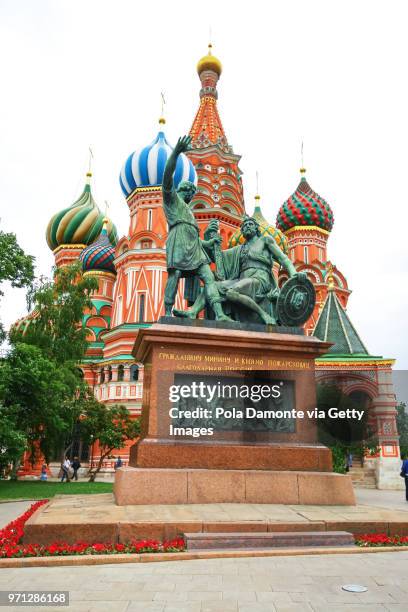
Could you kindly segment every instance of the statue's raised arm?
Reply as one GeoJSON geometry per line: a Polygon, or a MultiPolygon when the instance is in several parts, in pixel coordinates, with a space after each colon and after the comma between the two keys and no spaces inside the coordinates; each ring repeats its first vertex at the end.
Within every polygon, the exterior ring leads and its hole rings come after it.
{"type": "Polygon", "coordinates": [[[191,136],[183,136],[178,139],[177,143],[167,161],[164,172],[162,185],[163,197],[166,203],[171,203],[171,196],[173,189],[173,176],[176,168],[177,160],[180,154],[187,151],[191,148],[191,136]]]}

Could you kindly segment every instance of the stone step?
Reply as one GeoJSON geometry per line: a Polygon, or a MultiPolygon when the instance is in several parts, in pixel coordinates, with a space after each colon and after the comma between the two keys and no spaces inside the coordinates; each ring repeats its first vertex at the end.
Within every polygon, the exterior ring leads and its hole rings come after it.
{"type": "Polygon", "coordinates": [[[282,548],[328,546],[350,546],[354,545],[354,538],[352,534],[345,531],[333,531],[325,532],[310,531],[308,532],[240,532],[218,533],[205,532],[189,533],[184,534],[187,550],[244,549],[253,549],[282,548]]]}
{"type": "Polygon", "coordinates": [[[376,478],[375,469],[373,468],[357,466],[358,467],[352,467],[349,472],[353,485],[359,488],[372,489],[376,489],[376,478]]]}
{"type": "Polygon", "coordinates": [[[352,468],[349,470],[349,474],[352,475],[368,474],[371,475],[375,474],[375,469],[373,468],[352,468]]]}

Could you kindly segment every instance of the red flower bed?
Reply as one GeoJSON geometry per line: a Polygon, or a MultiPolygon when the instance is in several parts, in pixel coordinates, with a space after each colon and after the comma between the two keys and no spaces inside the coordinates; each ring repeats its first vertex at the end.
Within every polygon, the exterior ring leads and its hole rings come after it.
{"type": "Polygon", "coordinates": [[[401,536],[397,535],[393,536],[389,536],[383,532],[378,534],[359,534],[355,535],[355,542],[358,546],[365,547],[397,546],[408,546],[408,536],[401,536]]]}
{"type": "Polygon", "coordinates": [[[35,503],[22,515],[0,530],[0,558],[29,557],[57,556],[68,555],[83,555],[118,554],[122,553],[135,554],[150,552],[182,552],[185,548],[184,539],[180,537],[169,541],[161,542],[155,540],[131,541],[125,544],[117,543],[92,543],[83,541],[70,544],[63,542],[55,542],[49,545],[29,544],[20,544],[24,534],[24,527],[26,522],[38,508],[45,504],[49,500],[42,500],[35,503]]]}

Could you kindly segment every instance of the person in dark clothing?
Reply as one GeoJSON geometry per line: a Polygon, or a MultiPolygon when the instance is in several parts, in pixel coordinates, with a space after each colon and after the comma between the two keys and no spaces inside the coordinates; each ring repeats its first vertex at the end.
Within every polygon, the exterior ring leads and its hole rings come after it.
{"type": "Polygon", "coordinates": [[[404,477],[405,482],[406,496],[406,500],[408,503],[408,460],[405,455],[405,457],[402,464],[401,471],[401,476],[404,477]]]}
{"type": "Polygon", "coordinates": [[[74,457],[74,459],[71,466],[73,470],[73,479],[78,480],[78,470],[81,466],[80,462],[78,457],[74,457]]]}
{"type": "Polygon", "coordinates": [[[121,459],[122,458],[118,457],[115,462],[114,467],[115,471],[121,467],[122,467],[123,464],[121,459]]]}

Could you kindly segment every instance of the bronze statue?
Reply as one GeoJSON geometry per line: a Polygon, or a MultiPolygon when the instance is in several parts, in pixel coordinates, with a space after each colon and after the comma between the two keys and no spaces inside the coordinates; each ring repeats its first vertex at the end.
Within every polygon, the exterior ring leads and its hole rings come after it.
{"type": "Polygon", "coordinates": [[[224,314],[221,304],[221,298],[215,282],[214,276],[209,265],[211,261],[209,254],[215,243],[221,241],[218,236],[202,241],[199,234],[199,229],[190,205],[196,190],[195,185],[189,181],[182,181],[176,190],[173,183],[173,176],[175,171],[178,156],[190,148],[191,137],[185,136],[180,138],[168,159],[164,171],[162,188],[163,196],[163,205],[168,225],[168,235],[166,245],[166,252],[168,276],[164,298],[166,315],[171,315],[175,300],[180,277],[198,277],[204,284],[203,298],[212,308],[217,320],[231,320],[224,314]]]}
{"type": "MultiPolygon", "coordinates": [[[[289,324],[288,311],[296,313],[296,321],[293,325],[301,325],[311,314],[314,304],[314,288],[304,273],[297,273],[293,264],[277,245],[271,236],[262,236],[257,222],[254,218],[246,217],[240,227],[245,240],[244,244],[222,251],[222,273],[226,280],[221,280],[216,283],[220,295],[226,306],[226,312],[229,312],[234,320],[256,322],[260,320],[267,324],[289,324]],[[285,299],[279,301],[280,291],[272,271],[274,261],[279,262],[289,274],[290,292],[284,292],[285,299]],[[279,311],[279,320],[276,312],[279,311]]],[[[204,292],[200,292],[193,306],[186,311],[174,310],[175,315],[181,317],[196,318],[206,303],[204,292]]],[[[206,233],[214,233],[214,226],[210,225],[206,233]]]]}

